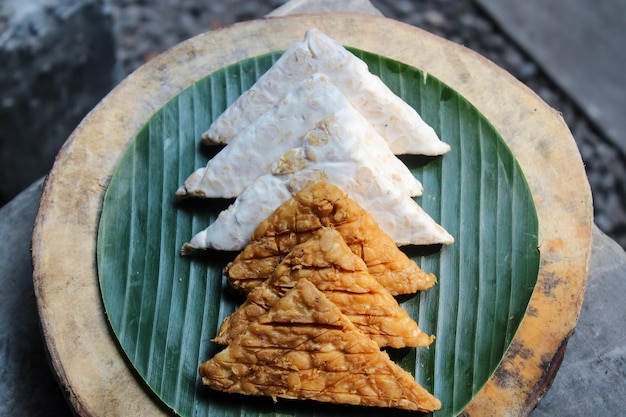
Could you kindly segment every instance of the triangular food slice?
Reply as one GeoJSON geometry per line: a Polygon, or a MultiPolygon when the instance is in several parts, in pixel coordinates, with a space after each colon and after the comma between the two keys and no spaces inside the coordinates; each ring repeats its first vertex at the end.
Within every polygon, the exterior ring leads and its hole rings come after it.
{"type": "Polygon", "coordinates": [[[270,309],[278,300],[302,278],[306,278],[325,294],[357,328],[374,340],[380,347],[387,346],[396,348],[429,346],[435,338],[421,331],[417,324],[398,304],[394,297],[374,278],[369,274],[364,261],[353,253],[338,232],[332,228],[321,228],[310,239],[294,247],[288,255],[282,260],[269,279],[249,293],[245,302],[223,322],[214,343],[227,344],[246,329],[248,325],[270,309]]]}
{"type": "Polygon", "coordinates": [[[265,314],[253,322],[224,349],[198,368],[204,384],[216,390],[247,395],[256,395],[344,404],[381,407],[430,412],[441,408],[440,401],[418,384],[410,374],[391,361],[387,353],[380,350],[377,344],[356,328],[327,297],[306,279],[302,279],[265,314]]]}
{"type": "Polygon", "coordinates": [[[416,111],[388,88],[380,78],[369,72],[367,64],[344,48],[341,44],[316,29],[307,30],[304,41],[294,45],[285,52],[266,73],[262,75],[250,89],[241,96],[214,122],[203,136],[203,141],[210,143],[227,143],[240,132],[268,110],[300,82],[317,72],[326,74],[352,104],[374,127],[386,140],[395,154],[407,154],[441,155],[451,148],[439,139],[433,129],[425,123],[416,111]]]}
{"type": "Polygon", "coordinates": [[[324,119],[312,130],[305,135],[302,146],[286,152],[272,167],[272,173],[261,176],[241,193],[230,207],[221,213],[213,223],[192,238],[187,249],[241,250],[248,242],[253,231],[270,213],[304,186],[312,182],[324,181],[337,185],[374,217],[379,226],[399,245],[416,245],[449,244],[454,241],[453,237],[430,217],[411,197],[422,186],[404,164],[390,152],[384,141],[354,109],[348,108],[339,111],[335,116],[324,119]]]}
{"type": "Polygon", "coordinates": [[[389,291],[394,295],[414,293],[431,287],[436,281],[434,275],[425,273],[419,266],[398,248],[390,237],[382,231],[370,214],[361,207],[344,192],[332,184],[321,182],[307,186],[280,206],[255,229],[251,241],[225,269],[229,285],[236,290],[248,292],[269,277],[280,262],[296,245],[310,238],[314,232],[322,227],[335,227],[353,252],[363,259],[370,273],[389,291]]]}
{"type": "Polygon", "coordinates": [[[177,197],[188,197],[231,198],[237,196],[258,177],[271,171],[271,165],[287,151],[302,144],[303,136],[321,120],[332,115],[341,108],[350,105],[342,94],[329,81],[328,77],[322,74],[315,74],[300,84],[273,107],[244,129],[211,159],[207,162],[206,166],[193,172],[176,192],[177,197]]]}

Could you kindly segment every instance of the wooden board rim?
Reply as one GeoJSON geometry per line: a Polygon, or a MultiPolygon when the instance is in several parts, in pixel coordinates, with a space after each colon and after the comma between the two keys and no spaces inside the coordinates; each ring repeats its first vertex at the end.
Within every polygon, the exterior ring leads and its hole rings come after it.
{"type": "Polygon", "coordinates": [[[486,116],[511,148],[527,178],[536,205],[539,221],[541,260],[538,282],[527,313],[509,350],[492,378],[465,410],[464,415],[527,415],[535,406],[563,347],[575,326],[582,303],[589,263],[593,220],[591,194],[580,155],[561,115],[508,73],[470,50],[409,25],[386,18],[359,14],[335,13],[268,18],[237,24],[197,36],[172,48],[146,64],[122,82],[85,118],[64,145],[46,181],[32,239],[35,290],[44,334],[53,366],[77,413],[83,415],[167,413],[130,371],[110,331],[104,315],[97,282],[95,251],[97,227],[103,196],[112,173],[127,146],[150,117],[169,100],[192,83],[218,69],[245,58],[285,48],[300,40],[308,27],[316,27],[343,43],[407,63],[435,76],[459,92],[486,116]]]}

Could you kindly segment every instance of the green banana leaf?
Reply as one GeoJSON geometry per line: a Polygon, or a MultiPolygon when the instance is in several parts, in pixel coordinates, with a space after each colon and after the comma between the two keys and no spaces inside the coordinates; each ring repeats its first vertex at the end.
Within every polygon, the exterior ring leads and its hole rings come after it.
{"type": "MultiPolygon", "coordinates": [[[[199,147],[199,136],[217,116],[271,66],[282,52],[276,52],[248,59],[209,75],[178,95],[154,115],[131,143],[114,173],[106,193],[99,226],[97,256],[101,294],[112,330],[137,377],[168,408],[183,416],[265,416],[378,415],[382,410],[303,402],[223,394],[203,387],[196,368],[219,350],[210,343],[222,321],[243,301],[227,292],[221,269],[237,254],[213,252],[197,257],[180,257],[181,245],[209,225],[230,200],[177,201],[174,193],[192,171],[205,165],[213,151],[199,147]]],[[[391,358],[442,401],[442,409],[433,414],[438,417],[458,415],[492,375],[511,342],[524,314],[537,279],[539,260],[536,211],[525,177],[509,148],[487,120],[462,96],[435,78],[402,63],[363,51],[352,49],[397,94],[414,107],[453,150],[438,158],[402,157],[416,177],[422,181],[425,191],[418,204],[457,239],[454,244],[440,248],[403,248],[423,269],[438,276],[438,284],[428,291],[398,300],[424,331],[437,335],[430,348],[389,350],[391,358]]],[[[401,410],[389,410],[386,415],[405,415],[401,410]]]]}

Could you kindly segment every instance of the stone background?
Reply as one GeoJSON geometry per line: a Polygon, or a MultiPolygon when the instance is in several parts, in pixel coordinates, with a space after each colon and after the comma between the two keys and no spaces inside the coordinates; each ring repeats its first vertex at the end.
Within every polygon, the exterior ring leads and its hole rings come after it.
{"type": "Polygon", "coordinates": [[[115,84],[121,75],[116,64],[116,43],[112,10],[110,4],[95,0],[0,0],[0,206],[7,202],[33,182],[48,172],[55,156],[70,133],[86,114],[115,84]]]}
{"type": "MultiPolygon", "coordinates": [[[[34,180],[47,172],[60,145],[86,112],[121,79],[162,51],[196,34],[237,22],[261,17],[283,4],[282,0],[5,0],[0,5],[0,90],[0,205],[5,203],[34,180]]],[[[586,166],[594,198],[595,220],[600,229],[626,248],[626,157],[556,85],[526,53],[500,30],[496,22],[474,1],[456,0],[372,0],[373,4],[386,16],[424,29],[475,50],[510,72],[536,92],[550,105],[562,113],[575,138],[586,166]]]]}

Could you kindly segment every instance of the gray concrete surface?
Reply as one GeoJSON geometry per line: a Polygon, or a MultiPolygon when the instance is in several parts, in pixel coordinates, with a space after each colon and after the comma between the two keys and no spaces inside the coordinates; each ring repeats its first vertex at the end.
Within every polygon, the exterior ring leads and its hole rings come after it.
{"type": "Polygon", "coordinates": [[[30,255],[30,239],[42,189],[42,180],[34,183],[8,204],[0,209],[0,412],[0,416],[51,417],[70,416],[70,410],[49,365],[40,328],[32,278],[33,272],[30,255]]]}
{"type": "Polygon", "coordinates": [[[106,0],[1,0],[0,5],[0,207],[37,179],[48,172],[58,151],[71,132],[85,115],[117,82],[113,20],[110,3],[106,0]]]}

